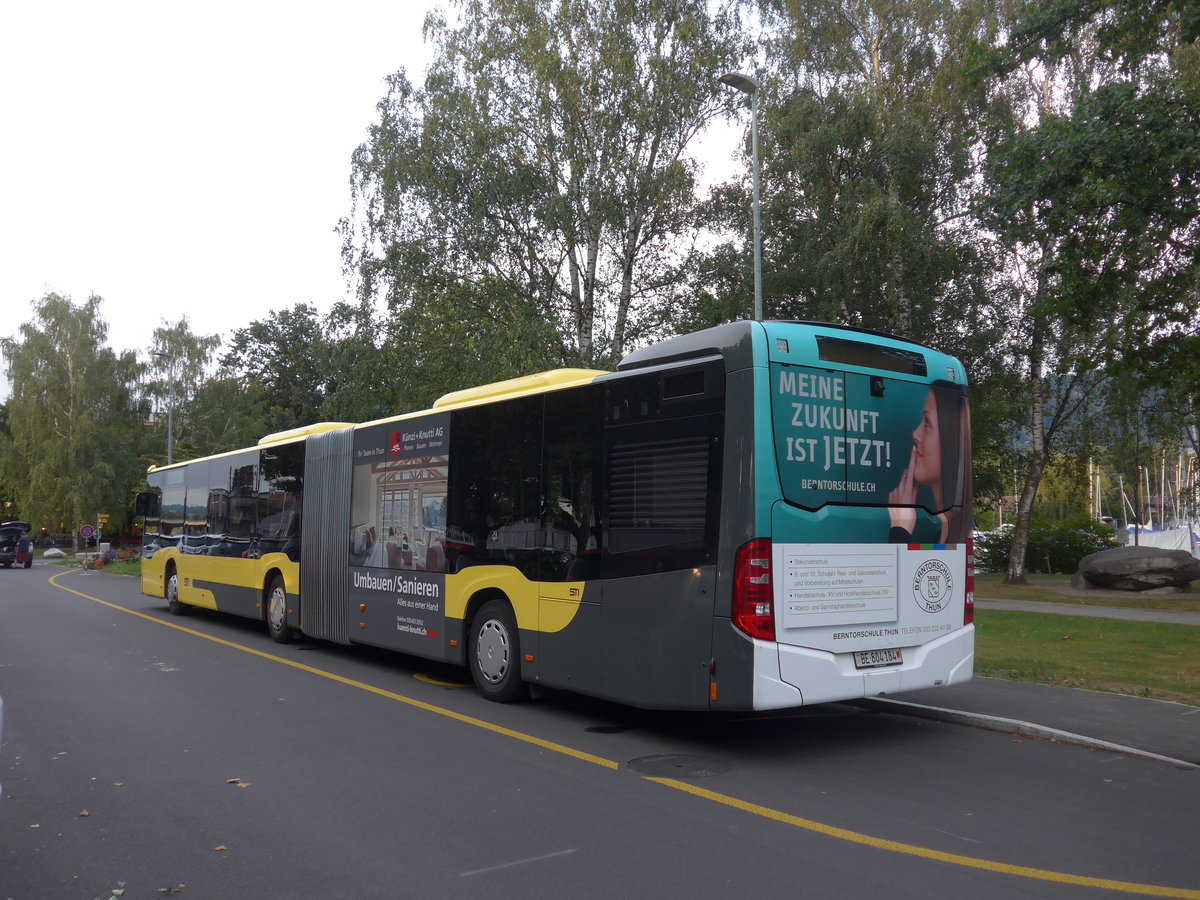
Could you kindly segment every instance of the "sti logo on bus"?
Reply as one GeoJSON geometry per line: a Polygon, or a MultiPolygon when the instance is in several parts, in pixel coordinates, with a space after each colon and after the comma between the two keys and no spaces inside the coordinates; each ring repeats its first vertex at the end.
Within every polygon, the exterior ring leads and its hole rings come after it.
{"type": "Polygon", "coordinates": [[[913,579],[913,595],[918,605],[927,612],[936,613],[945,608],[953,592],[952,574],[948,566],[940,560],[933,559],[925,562],[917,570],[913,579]]]}
{"type": "Polygon", "coordinates": [[[402,432],[392,432],[389,443],[390,455],[395,455],[400,454],[403,450],[402,432]]]}

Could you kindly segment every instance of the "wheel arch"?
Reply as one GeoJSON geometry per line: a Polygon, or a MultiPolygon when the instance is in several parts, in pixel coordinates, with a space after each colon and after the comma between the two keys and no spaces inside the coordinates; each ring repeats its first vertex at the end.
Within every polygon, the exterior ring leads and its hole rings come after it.
{"type": "Polygon", "coordinates": [[[288,590],[288,580],[281,567],[277,565],[271,565],[264,568],[261,574],[259,589],[260,602],[259,604],[261,617],[265,622],[267,615],[267,602],[268,592],[273,581],[277,576],[283,585],[286,594],[288,590]]]}
{"type": "Polygon", "coordinates": [[[489,601],[495,599],[505,602],[516,618],[516,611],[511,599],[504,591],[496,587],[486,587],[478,590],[470,597],[466,605],[463,621],[464,636],[471,626],[480,608],[489,601]]]}

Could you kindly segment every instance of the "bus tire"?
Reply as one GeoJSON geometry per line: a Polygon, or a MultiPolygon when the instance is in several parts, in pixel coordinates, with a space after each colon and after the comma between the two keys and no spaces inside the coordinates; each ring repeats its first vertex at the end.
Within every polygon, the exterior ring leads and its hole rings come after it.
{"type": "Polygon", "coordinates": [[[485,698],[497,702],[511,702],[528,697],[528,687],[521,679],[520,668],[521,662],[518,630],[514,614],[506,601],[495,598],[484,603],[472,619],[468,652],[468,662],[475,685],[485,698]]]}
{"type": "Polygon", "coordinates": [[[265,616],[268,630],[272,640],[278,643],[289,643],[294,637],[293,629],[287,624],[287,597],[283,581],[280,575],[274,574],[271,579],[265,592],[265,616]]]}
{"type": "Polygon", "coordinates": [[[168,610],[172,615],[180,616],[187,615],[190,611],[188,606],[179,600],[178,591],[178,575],[174,565],[170,565],[167,571],[167,578],[164,592],[168,610]]]}

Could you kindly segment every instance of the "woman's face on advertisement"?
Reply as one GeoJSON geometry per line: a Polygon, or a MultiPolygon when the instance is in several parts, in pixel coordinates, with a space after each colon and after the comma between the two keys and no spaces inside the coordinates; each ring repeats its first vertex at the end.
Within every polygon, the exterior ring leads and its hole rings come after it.
{"type": "Polygon", "coordinates": [[[936,399],[932,390],[927,393],[920,421],[913,433],[915,452],[913,480],[918,484],[935,485],[939,483],[941,469],[940,448],[940,439],[936,399]]]}

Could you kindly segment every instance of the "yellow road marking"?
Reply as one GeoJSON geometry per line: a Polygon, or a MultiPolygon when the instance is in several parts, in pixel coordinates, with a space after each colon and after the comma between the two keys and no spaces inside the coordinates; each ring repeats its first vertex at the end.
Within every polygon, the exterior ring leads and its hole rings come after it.
{"type": "Polygon", "coordinates": [[[325,678],[432,713],[524,742],[567,756],[613,770],[619,769],[619,763],[611,760],[440,707],[323,670],[229,641],[115,604],[59,584],[56,579],[72,572],[64,572],[51,578],[49,582],[58,588],[84,598],[157,624],[231,648],[325,678]]]}
{"type": "Polygon", "coordinates": [[[467,688],[472,686],[467,683],[442,681],[424,673],[415,673],[412,677],[416,680],[435,686],[455,688],[467,688]]]}
{"type": "MultiPolygon", "coordinates": [[[[1178,888],[1084,876],[998,862],[945,852],[875,837],[786,813],[673,779],[644,776],[644,780],[666,786],[740,811],[830,837],[874,848],[944,863],[1036,880],[1143,895],[1191,900],[1200,900],[1200,890],[1178,888]]],[[[59,584],[57,578],[80,571],[69,570],[48,579],[55,587],[116,610],[237,650],[378,695],[441,716],[612,770],[620,769],[617,762],[424,702],[358,681],[229,641],[115,604],[59,584]]],[[[418,679],[431,684],[443,684],[426,676],[416,675],[418,679]]]]}
{"type": "Polygon", "coordinates": [[[643,776],[645,780],[660,784],[736,809],[761,817],[838,839],[888,851],[960,866],[1043,881],[1154,896],[1200,900],[1200,891],[1091,877],[1002,863],[946,852],[879,838],[796,816],[774,809],[745,801],[674,779],[643,776]]]}

